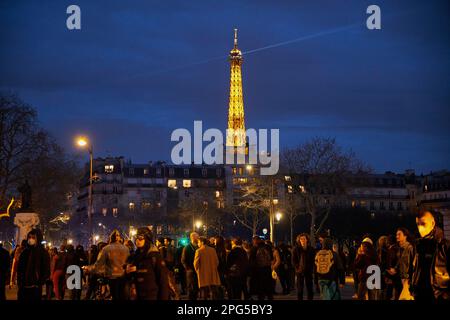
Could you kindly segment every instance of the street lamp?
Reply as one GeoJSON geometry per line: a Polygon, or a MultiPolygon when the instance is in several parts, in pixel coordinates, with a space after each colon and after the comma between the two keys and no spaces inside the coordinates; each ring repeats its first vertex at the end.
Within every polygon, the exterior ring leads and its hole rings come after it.
{"type": "Polygon", "coordinates": [[[90,163],[89,180],[88,203],[88,228],[90,241],[92,242],[92,211],[93,203],[92,199],[93,189],[93,148],[92,143],[90,143],[88,139],[85,137],[80,136],[76,140],[76,144],[81,148],[88,148],[90,163]]]}
{"type": "Polygon", "coordinates": [[[202,225],[202,221],[198,220],[195,222],[195,226],[197,229],[201,229],[200,228],[202,225]]]}
{"type": "Polygon", "coordinates": [[[275,217],[278,223],[280,221],[282,217],[282,213],[281,212],[277,212],[275,215],[275,217]]]}

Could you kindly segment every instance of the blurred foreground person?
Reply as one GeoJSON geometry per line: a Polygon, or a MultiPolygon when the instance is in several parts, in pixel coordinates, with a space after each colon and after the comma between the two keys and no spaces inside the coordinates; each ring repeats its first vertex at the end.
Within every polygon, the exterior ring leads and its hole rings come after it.
{"type": "Polygon", "coordinates": [[[50,274],[50,258],[48,253],[41,243],[42,241],[42,232],[38,229],[34,229],[29,232],[27,236],[27,245],[26,247],[19,257],[17,273],[18,293],[18,300],[27,301],[38,301],[42,299],[42,286],[44,285],[50,274]]]}
{"type": "Polygon", "coordinates": [[[442,230],[437,227],[435,218],[431,212],[427,211],[419,212],[416,222],[420,236],[416,244],[416,251],[413,264],[413,271],[411,283],[411,290],[414,296],[415,300],[424,301],[443,300],[450,301],[450,279],[449,275],[450,267],[450,242],[444,238],[442,230]]]}

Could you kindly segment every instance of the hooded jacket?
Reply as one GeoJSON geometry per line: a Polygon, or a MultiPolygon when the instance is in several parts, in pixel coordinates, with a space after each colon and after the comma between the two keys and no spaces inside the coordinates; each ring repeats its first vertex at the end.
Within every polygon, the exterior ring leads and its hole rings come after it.
{"type": "Polygon", "coordinates": [[[28,244],[19,257],[17,273],[17,281],[19,288],[26,288],[41,287],[50,276],[50,256],[41,243],[43,238],[40,230],[36,229],[30,231],[27,236],[27,238],[32,234],[36,236],[36,243],[33,247],[28,244]]]}

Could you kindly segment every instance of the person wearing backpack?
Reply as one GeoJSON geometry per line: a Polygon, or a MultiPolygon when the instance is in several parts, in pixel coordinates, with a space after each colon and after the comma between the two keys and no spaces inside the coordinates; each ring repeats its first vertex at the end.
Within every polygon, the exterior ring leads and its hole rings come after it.
{"type": "Polygon", "coordinates": [[[277,270],[276,271],[279,277],[281,286],[282,286],[283,291],[284,296],[285,295],[289,294],[290,289],[289,276],[290,269],[292,268],[292,257],[291,252],[289,248],[285,243],[281,242],[278,247],[278,250],[280,258],[280,264],[277,270]]]}
{"type": "Polygon", "coordinates": [[[153,244],[151,231],[146,226],[138,229],[136,237],[136,245],[137,249],[135,254],[131,259],[131,263],[127,265],[126,272],[131,277],[131,282],[134,286],[135,290],[135,294],[131,294],[131,298],[138,300],[169,300],[169,277],[168,270],[163,260],[157,247],[153,244]]]}
{"type": "Polygon", "coordinates": [[[272,266],[273,256],[271,247],[264,243],[264,241],[257,236],[253,236],[253,246],[250,253],[250,262],[252,274],[251,281],[252,293],[255,293],[258,297],[259,300],[263,300],[267,297],[268,300],[273,300],[272,266]]]}
{"type": "Polygon", "coordinates": [[[322,249],[318,251],[315,257],[315,280],[316,284],[319,288],[322,300],[341,300],[339,288],[342,288],[345,283],[345,272],[338,254],[332,250],[333,246],[332,240],[328,238],[324,239],[322,249]]]}
{"type": "Polygon", "coordinates": [[[228,256],[226,263],[226,271],[228,287],[228,298],[231,300],[241,300],[243,293],[245,295],[246,289],[245,289],[248,270],[248,257],[246,251],[242,247],[242,240],[239,238],[235,238],[231,240],[232,248],[228,256]]]}
{"type": "Polygon", "coordinates": [[[297,242],[292,252],[292,263],[295,269],[296,274],[297,278],[297,294],[298,300],[303,300],[303,294],[304,286],[306,286],[308,300],[313,300],[313,277],[314,273],[315,251],[310,244],[309,238],[308,234],[304,233],[297,236],[296,242],[297,242]]]}

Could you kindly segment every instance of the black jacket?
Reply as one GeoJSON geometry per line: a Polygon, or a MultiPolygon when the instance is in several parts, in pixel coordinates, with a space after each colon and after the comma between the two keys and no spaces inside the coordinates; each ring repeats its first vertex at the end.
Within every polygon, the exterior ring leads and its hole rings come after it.
{"type": "Polygon", "coordinates": [[[450,242],[444,238],[441,230],[436,228],[436,230],[425,237],[417,240],[415,254],[413,262],[413,271],[411,283],[411,289],[414,294],[424,290],[424,286],[431,285],[430,289],[437,300],[450,300],[450,278],[449,274],[450,268],[450,242]],[[425,272],[426,258],[431,259],[430,269],[425,272]],[[427,279],[423,279],[424,275],[426,275],[427,279]]]}
{"type": "Polygon", "coordinates": [[[236,246],[229,252],[226,264],[227,275],[230,277],[242,277],[247,276],[248,272],[249,263],[247,254],[245,250],[240,246],[236,246]]]}
{"type": "Polygon", "coordinates": [[[151,246],[146,252],[137,251],[133,258],[132,264],[136,267],[136,272],[133,273],[132,278],[136,288],[138,300],[169,300],[168,270],[158,250],[155,246],[151,246]]]}
{"type": "Polygon", "coordinates": [[[195,246],[191,243],[190,243],[184,247],[182,253],[181,262],[186,271],[187,270],[194,270],[194,268],[193,264],[195,256],[195,252],[198,248],[199,247],[195,246]]]}
{"type": "Polygon", "coordinates": [[[296,245],[292,251],[292,263],[295,269],[296,273],[301,274],[312,275],[314,271],[315,255],[315,251],[309,244],[305,250],[301,245],[296,245]]]}
{"type": "Polygon", "coordinates": [[[17,276],[17,282],[19,287],[39,287],[43,285],[50,275],[50,257],[46,249],[41,245],[39,244],[35,246],[27,246],[24,250],[20,255],[18,263],[17,276]]]}

